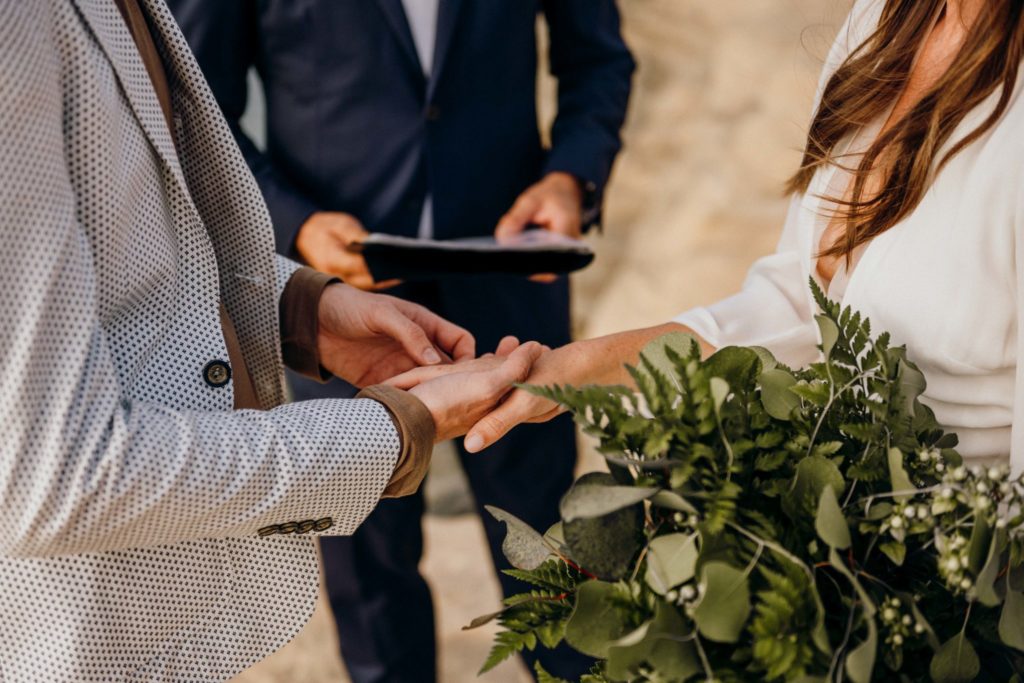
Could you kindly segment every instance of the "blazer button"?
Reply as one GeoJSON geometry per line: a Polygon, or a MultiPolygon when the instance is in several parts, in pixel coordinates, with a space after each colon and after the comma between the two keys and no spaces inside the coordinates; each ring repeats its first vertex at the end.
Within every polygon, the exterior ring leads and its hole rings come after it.
{"type": "Polygon", "coordinates": [[[279,525],[273,524],[259,529],[257,533],[259,537],[265,537],[277,534],[279,529],[279,525]]]}
{"type": "Polygon", "coordinates": [[[213,360],[206,364],[203,370],[203,378],[208,385],[214,388],[219,388],[223,387],[230,381],[231,375],[231,370],[229,365],[225,361],[219,360],[213,360]]]}
{"type": "Polygon", "coordinates": [[[297,529],[298,525],[296,522],[288,522],[281,524],[278,528],[278,533],[284,535],[295,533],[297,529]]]}
{"type": "Polygon", "coordinates": [[[315,521],[314,530],[318,532],[324,531],[330,528],[334,525],[333,519],[329,517],[325,517],[315,521]]]}
{"type": "Polygon", "coordinates": [[[315,529],[316,522],[313,520],[305,520],[300,522],[299,522],[295,532],[297,534],[305,534],[315,529]]]}
{"type": "Polygon", "coordinates": [[[426,107],[425,113],[425,117],[427,121],[434,122],[440,119],[441,115],[441,111],[440,107],[434,104],[431,104],[426,107]]]}

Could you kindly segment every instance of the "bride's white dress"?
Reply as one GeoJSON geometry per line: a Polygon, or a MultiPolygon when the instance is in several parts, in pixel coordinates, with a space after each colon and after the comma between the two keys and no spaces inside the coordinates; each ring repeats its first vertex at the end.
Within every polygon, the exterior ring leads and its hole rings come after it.
{"type": "MultiPolygon", "coordinates": [[[[934,410],[941,425],[960,436],[959,452],[970,460],[1003,460],[1010,454],[1014,472],[1024,471],[1024,380],[1017,363],[1023,341],[1018,313],[1024,280],[1024,68],[1009,107],[996,126],[964,150],[942,170],[913,214],[866,245],[851,273],[840,270],[829,287],[830,296],[870,317],[874,333],[890,330],[895,344],[904,344],[927,378],[928,386],[922,400],[934,410]]],[[[777,252],[754,263],[741,292],[713,305],[688,311],[676,319],[716,346],[761,344],[789,365],[801,366],[818,358],[818,338],[808,280],[815,272],[814,256],[830,216],[820,197],[831,194],[842,180],[833,168],[819,171],[806,194],[793,198],[777,252]]],[[[831,51],[822,82],[876,26],[884,0],[859,0],[831,51]]],[[[949,144],[963,138],[990,114],[999,95],[998,91],[965,118],[949,144]]],[[[845,143],[852,152],[875,135],[869,129],[845,143]]]]}

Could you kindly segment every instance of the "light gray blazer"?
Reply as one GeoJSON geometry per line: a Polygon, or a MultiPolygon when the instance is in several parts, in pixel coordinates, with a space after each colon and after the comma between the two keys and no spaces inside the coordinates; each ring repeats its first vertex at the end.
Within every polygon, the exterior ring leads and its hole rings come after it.
{"type": "Polygon", "coordinates": [[[289,640],[305,622],[314,605],[318,577],[314,543],[306,536],[258,536],[263,527],[331,519],[333,534],[351,533],[375,505],[398,456],[400,441],[384,406],[368,400],[308,402],[258,411],[232,411],[232,388],[207,385],[203,370],[209,361],[228,359],[217,308],[223,301],[233,320],[262,405],[279,407],[284,398],[277,307],[282,286],[296,265],[275,257],[270,220],[261,196],[188,47],[162,0],[142,0],[167,69],[176,115],[177,153],[136,46],[112,0],[0,0],[0,581],[0,680],[9,683],[76,681],[224,681],[289,640]]]}

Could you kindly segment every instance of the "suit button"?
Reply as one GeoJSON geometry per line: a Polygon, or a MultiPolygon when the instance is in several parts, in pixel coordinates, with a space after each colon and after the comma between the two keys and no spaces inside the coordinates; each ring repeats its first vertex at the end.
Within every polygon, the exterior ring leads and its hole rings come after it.
{"type": "Polygon", "coordinates": [[[427,105],[425,112],[425,117],[427,121],[433,122],[439,120],[441,116],[441,112],[440,107],[434,104],[427,105]]]}
{"type": "Polygon", "coordinates": [[[279,525],[278,529],[278,533],[284,535],[288,534],[295,533],[299,525],[295,522],[287,522],[279,525]]]}
{"type": "Polygon", "coordinates": [[[298,523],[295,533],[300,534],[305,534],[315,529],[316,522],[313,520],[306,520],[298,523]]]}
{"type": "Polygon", "coordinates": [[[219,360],[213,360],[206,364],[203,370],[203,378],[208,385],[215,388],[220,388],[226,385],[229,381],[231,377],[231,370],[229,365],[225,361],[219,360]]]}
{"type": "Polygon", "coordinates": [[[278,532],[279,526],[275,524],[276,525],[270,525],[259,529],[257,533],[259,537],[265,537],[277,534],[278,532]]]}
{"type": "Polygon", "coordinates": [[[329,517],[325,517],[315,521],[314,530],[318,532],[324,531],[330,528],[334,525],[333,519],[329,517]]]}

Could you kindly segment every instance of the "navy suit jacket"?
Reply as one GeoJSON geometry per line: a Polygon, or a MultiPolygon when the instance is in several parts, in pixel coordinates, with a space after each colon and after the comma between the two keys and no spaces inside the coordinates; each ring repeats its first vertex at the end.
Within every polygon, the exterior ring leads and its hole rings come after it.
{"type": "Polygon", "coordinates": [[[579,178],[598,200],[620,146],[619,131],[625,115],[634,63],[620,33],[615,0],[440,0],[433,73],[429,80],[424,77],[400,0],[168,0],[263,191],[273,219],[279,251],[294,257],[294,236],[309,214],[319,210],[351,212],[371,231],[416,235],[426,192],[432,194],[435,237],[450,238],[490,234],[521,191],[548,171],[565,171],[579,178]],[[542,149],[536,110],[536,19],[542,11],[550,30],[550,64],[559,84],[558,109],[550,150],[542,149]],[[255,66],[264,84],[267,106],[267,150],[260,153],[238,126],[247,98],[246,73],[255,66]]]}

